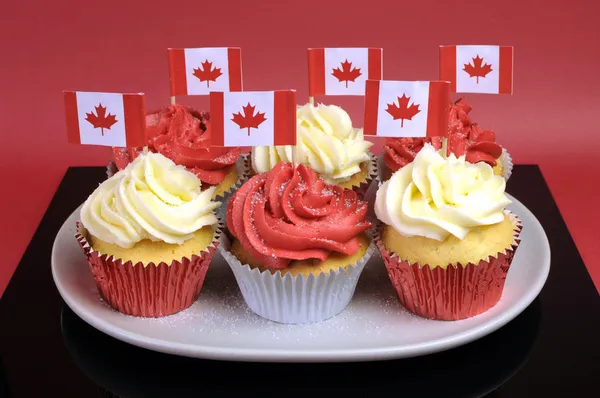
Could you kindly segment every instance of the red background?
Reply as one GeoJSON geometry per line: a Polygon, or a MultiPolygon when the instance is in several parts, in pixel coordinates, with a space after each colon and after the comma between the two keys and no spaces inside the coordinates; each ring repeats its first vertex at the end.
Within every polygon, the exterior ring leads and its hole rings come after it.
{"type": "MultiPolygon", "coordinates": [[[[251,90],[297,88],[299,101],[307,100],[307,47],[366,46],[384,47],[384,79],[429,80],[438,77],[438,45],[443,44],[502,44],[515,46],[515,95],[465,95],[474,108],[473,118],[486,128],[496,130],[500,143],[508,149],[517,163],[539,163],[595,282],[600,287],[600,250],[595,233],[600,222],[597,193],[600,141],[598,113],[600,86],[597,73],[600,69],[599,25],[600,5],[599,1],[509,0],[498,2],[458,1],[323,1],[188,1],[164,2],[104,0],[100,2],[62,1],[5,2],[1,15],[0,38],[3,52],[0,79],[2,122],[0,133],[4,153],[0,160],[0,206],[2,225],[0,229],[0,288],[2,292],[38,224],[68,165],[106,165],[110,150],[100,147],[80,147],[66,143],[62,90],[146,92],[148,106],[154,108],[169,103],[167,47],[242,46],[244,89],[251,90]]],[[[359,127],[362,123],[362,97],[317,99],[346,106],[359,127]]],[[[184,101],[201,109],[208,105],[207,98],[191,98],[184,101]]]]}

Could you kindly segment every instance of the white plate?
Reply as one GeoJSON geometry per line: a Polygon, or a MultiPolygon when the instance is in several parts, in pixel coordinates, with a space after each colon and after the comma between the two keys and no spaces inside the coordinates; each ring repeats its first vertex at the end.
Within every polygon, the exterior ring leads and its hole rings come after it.
{"type": "Polygon", "coordinates": [[[251,312],[245,304],[230,270],[218,252],[213,260],[200,297],[190,308],[172,316],[155,319],[136,318],[118,313],[107,306],[100,298],[90,271],[74,237],[79,208],[66,221],[55,239],[52,256],[52,268],[54,280],[61,295],[69,307],[86,322],[103,332],[125,342],[152,350],[178,355],[221,360],[279,362],[319,362],[379,360],[423,355],[448,349],[467,343],[493,332],[517,316],[535,299],[545,283],[550,267],[550,247],[546,236],[539,222],[525,206],[511,197],[514,203],[508,207],[523,220],[522,241],[514,259],[506,281],[503,297],[495,307],[485,313],[470,319],[452,322],[427,320],[411,314],[401,306],[387,276],[382,260],[377,254],[365,268],[354,297],[347,309],[332,319],[312,325],[285,325],[267,321],[251,312]]]}

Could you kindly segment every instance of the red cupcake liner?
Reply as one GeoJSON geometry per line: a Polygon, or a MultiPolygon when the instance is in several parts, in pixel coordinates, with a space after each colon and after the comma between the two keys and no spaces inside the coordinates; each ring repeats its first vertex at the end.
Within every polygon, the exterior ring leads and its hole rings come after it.
{"type": "Polygon", "coordinates": [[[522,229],[522,223],[514,214],[508,213],[514,224],[514,240],[510,248],[495,256],[489,256],[487,261],[483,259],[477,264],[469,263],[465,265],[457,264],[449,264],[446,269],[437,266],[432,269],[428,264],[422,265],[401,260],[395,253],[385,248],[381,239],[381,232],[384,225],[379,226],[375,241],[401,303],[407,309],[413,313],[422,317],[437,320],[458,320],[473,317],[488,310],[498,303],[502,295],[506,277],[520,241],[520,233],[522,229]]]}
{"type": "Polygon", "coordinates": [[[102,299],[112,308],[124,314],[141,317],[160,317],[176,313],[190,306],[199,296],[207,271],[217,247],[222,229],[222,224],[217,227],[214,240],[205,250],[188,258],[183,257],[180,261],[174,260],[170,265],[163,262],[157,265],[153,263],[145,265],[141,262],[134,264],[130,260],[125,263],[121,260],[94,250],[87,241],[83,227],[78,222],[76,238],[86,258],[102,299]]]}

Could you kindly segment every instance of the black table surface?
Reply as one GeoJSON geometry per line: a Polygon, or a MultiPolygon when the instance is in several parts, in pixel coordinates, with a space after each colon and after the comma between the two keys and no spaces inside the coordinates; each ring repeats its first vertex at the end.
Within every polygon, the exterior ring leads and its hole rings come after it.
{"type": "Polygon", "coordinates": [[[0,396],[17,397],[165,397],[198,396],[208,392],[218,396],[236,393],[248,396],[283,396],[331,395],[372,397],[391,393],[395,396],[478,397],[578,397],[599,396],[600,356],[600,299],[538,166],[528,165],[516,167],[506,189],[529,208],[540,221],[548,235],[552,252],[550,275],[542,292],[524,312],[500,330],[465,346],[428,356],[392,361],[332,364],[270,364],[221,362],[177,357],[150,351],[126,344],[97,331],[77,317],[63,302],[52,281],[50,259],[53,241],[63,222],[105,177],[105,169],[100,167],[72,168],[68,170],[0,302],[0,396]]]}

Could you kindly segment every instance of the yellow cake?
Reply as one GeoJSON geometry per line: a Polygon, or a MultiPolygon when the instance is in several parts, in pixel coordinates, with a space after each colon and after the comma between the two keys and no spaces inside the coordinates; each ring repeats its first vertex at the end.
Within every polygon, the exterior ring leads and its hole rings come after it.
{"type": "Polygon", "coordinates": [[[482,259],[487,260],[489,256],[493,257],[511,247],[514,240],[513,232],[515,227],[509,217],[505,215],[504,222],[472,228],[465,238],[461,240],[451,235],[443,241],[436,240],[421,236],[406,237],[397,232],[392,226],[384,226],[381,238],[384,245],[388,250],[395,253],[400,259],[423,265],[428,265],[432,268],[439,266],[445,269],[450,264],[460,264],[465,265],[471,262],[477,264],[482,259]]]}
{"type": "Polygon", "coordinates": [[[115,244],[102,241],[90,234],[85,230],[81,231],[82,235],[86,238],[92,249],[100,253],[101,255],[106,254],[112,256],[116,259],[121,259],[123,263],[131,260],[134,265],[141,261],[145,266],[151,263],[158,264],[162,262],[167,264],[171,264],[173,260],[180,260],[183,258],[191,258],[192,255],[198,255],[208,247],[213,241],[216,234],[212,226],[205,226],[192,234],[194,236],[181,244],[172,244],[161,241],[154,242],[148,239],[145,239],[138,242],[131,248],[126,249],[115,244]]]}
{"type": "Polygon", "coordinates": [[[369,175],[369,162],[364,162],[360,164],[360,171],[351,176],[347,181],[337,183],[337,185],[343,188],[348,189],[352,189],[353,187],[357,187],[364,182],[368,181],[369,175]]]}
{"type": "Polygon", "coordinates": [[[496,162],[496,164],[493,168],[494,174],[500,176],[502,176],[504,171],[501,163],[498,159],[496,162]]]}
{"type": "Polygon", "coordinates": [[[212,197],[214,200],[218,196],[222,196],[230,190],[232,186],[236,184],[239,179],[239,175],[238,170],[235,164],[230,167],[230,168],[225,177],[220,183],[215,186],[215,190],[212,197]]]}
{"type": "Polygon", "coordinates": [[[325,261],[320,261],[316,259],[298,260],[293,260],[287,268],[281,269],[270,269],[263,266],[250,256],[238,240],[234,240],[230,250],[242,264],[247,264],[252,268],[257,268],[261,271],[269,271],[273,274],[280,270],[282,276],[289,273],[293,276],[300,274],[307,276],[311,274],[318,275],[322,273],[328,274],[330,271],[334,271],[340,268],[347,269],[349,265],[356,264],[366,253],[370,242],[367,234],[361,234],[357,236],[360,244],[359,250],[351,255],[345,255],[333,251],[325,261]]]}

